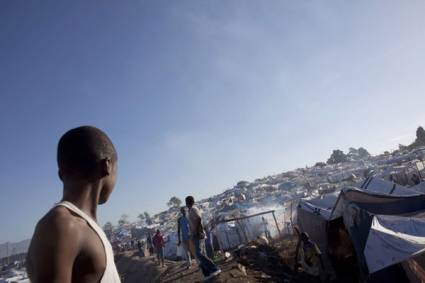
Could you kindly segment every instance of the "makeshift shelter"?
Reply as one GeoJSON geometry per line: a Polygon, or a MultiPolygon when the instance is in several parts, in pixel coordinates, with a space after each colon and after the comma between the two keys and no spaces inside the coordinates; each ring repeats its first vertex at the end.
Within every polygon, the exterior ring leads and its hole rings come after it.
{"type": "Polygon", "coordinates": [[[364,253],[369,273],[373,273],[391,265],[405,261],[418,254],[425,251],[425,220],[422,213],[418,213],[420,214],[407,217],[401,216],[377,215],[373,217],[372,222],[365,246],[364,253]]]}
{"type": "MultiPolygon", "coordinates": [[[[374,273],[411,258],[425,250],[425,228],[421,227],[425,223],[423,219],[425,208],[425,195],[418,194],[414,195],[387,195],[361,190],[354,188],[347,188],[342,190],[330,218],[343,217],[344,223],[352,241],[356,254],[358,263],[361,273],[364,278],[370,274],[374,273]]],[[[387,281],[392,278],[386,278],[387,281]]]]}
{"type": "MultiPolygon", "coordinates": [[[[340,192],[332,192],[334,193],[325,194],[320,196],[316,198],[307,198],[301,199],[298,208],[308,213],[320,216],[324,220],[331,220],[331,214],[340,192]]],[[[302,218],[301,221],[309,220],[302,218]]]]}
{"type": "Polygon", "coordinates": [[[409,188],[411,190],[415,191],[419,193],[425,194],[425,182],[422,182],[418,184],[409,188]]]}
{"type": "Polygon", "coordinates": [[[334,276],[335,274],[330,260],[328,256],[328,232],[329,222],[334,219],[332,216],[332,212],[335,204],[338,198],[339,193],[333,193],[325,194],[317,198],[309,199],[301,199],[297,208],[297,223],[302,232],[307,232],[312,240],[317,244],[322,253],[322,258],[326,272],[334,276]]]}
{"type": "MultiPolygon", "coordinates": [[[[397,263],[404,262],[421,253],[425,247],[421,242],[425,243],[425,228],[420,227],[424,221],[422,217],[425,206],[425,195],[418,192],[381,179],[371,177],[359,184],[359,188],[352,187],[344,189],[339,193],[326,194],[318,198],[301,200],[297,208],[299,226],[302,231],[308,233],[313,241],[317,243],[322,252],[326,272],[333,274],[343,258],[350,258],[349,262],[356,262],[361,275],[365,280],[372,273],[379,274],[380,270],[387,269],[397,263]],[[377,249],[383,252],[376,252],[377,249]]],[[[395,274],[388,271],[387,274],[395,274]]]]}
{"type": "Polygon", "coordinates": [[[171,259],[173,259],[177,257],[177,249],[178,237],[177,232],[172,232],[165,237],[164,256],[165,257],[171,259]]]}
{"type": "Polygon", "coordinates": [[[244,237],[245,234],[241,231],[240,226],[235,222],[231,223],[221,223],[216,226],[213,230],[213,232],[217,238],[220,248],[224,250],[228,250],[232,248],[236,247],[245,241],[243,237],[244,237]]]}
{"type": "Polygon", "coordinates": [[[268,222],[266,218],[270,218],[274,220],[275,228],[280,235],[281,233],[275,214],[276,210],[270,210],[248,215],[241,215],[240,217],[224,219],[223,218],[215,220],[215,228],[214,226],[213,231],[220,245],[221,249],[227,250],[235,247],[239,245],[256,239],[267,231],[270,238],[272,235],[271,231],[273,231],[271,223],[268,222]]]}

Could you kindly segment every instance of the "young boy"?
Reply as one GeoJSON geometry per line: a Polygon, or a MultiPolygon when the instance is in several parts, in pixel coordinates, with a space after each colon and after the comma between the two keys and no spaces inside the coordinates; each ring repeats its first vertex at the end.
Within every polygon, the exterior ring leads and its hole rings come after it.
{"type": "Polygon", "coordinates": [[[165,265],[164,260],[164,239],[159,229],[156,232],[156,233],[152,240],[153,244],[154,248],[155,246],[155,251],[157,255],[158,262],[159,266],[162,262],[162,267],[166,266],[165,265]]]}
{"type": "Polygon", "coordinates": [[[27,258],[27,269],[31,283],[51,282],[69,283],[74,282],[110,282],[117,283],[121,281],[115,266],[112,248],[104,232],[97,224],[97,205],[107,202],[116,182],[117,162],[117,154],[111,141],[104,132],[94,127],[84,126],[70,130],[61,137],[57,150],[58,174],[63,184],[63,200],[57,204],[38,222],[32,239],[27,258]]]}

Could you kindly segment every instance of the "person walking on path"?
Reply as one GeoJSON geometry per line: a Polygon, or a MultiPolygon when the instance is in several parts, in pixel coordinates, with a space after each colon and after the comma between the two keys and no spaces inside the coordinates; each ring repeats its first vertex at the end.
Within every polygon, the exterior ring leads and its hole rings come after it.
{"type": "Polygon", "coordinates": [[[151,256],[153,255],[153,249],[154,251],[153,247],[152,238],[150,233],[149,231],[146,242],[147,244],[147,249],[150,257],[151,256]]]}
{"type": "Polygon", "coordinates": [[[91,126],[84,126],[69,130],[60,138],[57,149],[58,175],[63,184],[63,196],[61,202],[57,203],[37,224],[31,242],[27,256],[26,264],[30,281],[34,283],[55,282],[83,282],[120,283],[120,278],[115,265],[112,247],[104,232],[97,223],[97,206],[107,202],[115,186],[117,171],[117,153],[110,139],[103,131],[91,126]]]}
{"type": "Polygon", "coordinates": [[[205,230],[206,230],[205,248],[206,255],[210,258],[214,258],[213,237],[212,231],[212,229],[211,228],[207,226],[205,230]]]}
{"type": "Polygon", "coordinates": [[[189,223],[191,238],[195,248],[195,255],[205,280],[208,280],[218,275],[221,271],[201,250],[201,246],[205,238],[205,232],[202,223],[202,219],[201,214],[198,208],[194,206],[195,202],[193,196],[188,196],[185,200],[187,206],[189,210],[189,223]]]}
{"type": "Polygon", "coordinates": [[[152,240],[155,251],[157,255],[158,263],[160,266],[162,263],[162,267],[166,266],[165,265],[164,260],[164,239],[159,229],[156,232],[156,233],[152,240]]]}
{"type": "Polygon", "coordinates": [[[186,216],[186,210],[183,206],[180,211],[181,211],[181,216],[178,218],[177,222],[178,232],[177,230],[178,238],[178,246],[182,246],[184,256],[186,260],[188,270],[191,266],[190,242],[190,234],[189,221],[186,216]]]}
{"type": "Polygon", "coordinates": [[[144,249],[144,245],[140,239],[138,240],[137,241],[137,245],[140,258],[141,257],[145,257],[144,249]]]}

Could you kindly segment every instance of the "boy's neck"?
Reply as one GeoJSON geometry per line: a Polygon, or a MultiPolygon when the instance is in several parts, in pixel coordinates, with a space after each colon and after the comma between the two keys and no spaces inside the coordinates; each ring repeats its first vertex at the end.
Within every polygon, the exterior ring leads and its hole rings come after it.
{"type": "Polygon", "coordinates": [[[92,184],[88,183],[84,184],[64,184],[63,191],[63,201],[67,201],[72,203],[92,218],[97,222],[97,206],[99,202],[100,190],[100,184],[92,184]]]}

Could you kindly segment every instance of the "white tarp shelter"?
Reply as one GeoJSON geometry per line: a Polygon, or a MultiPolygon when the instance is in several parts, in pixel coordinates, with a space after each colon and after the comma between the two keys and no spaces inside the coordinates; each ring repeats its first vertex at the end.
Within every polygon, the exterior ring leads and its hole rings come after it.
{"type": "Polygon", "coordinates": [[[425,219],[420,218],[384,215],[374,215],[367,240],[364,251],[367,265],[370,273],[378,271],[394,264],[405,261],[422,252],[425,251],[425,219]]]}
{"type": "Polygon", "coordinates": [[[316,198],[309,198],[301,199],[298,207],[310,213],[315,214],[328,221],[332,219],[331,214],[336,202],[338,198],[339,192],[335,192],[333,193],[325,194],[316,198]]]}
{"type": "Polygon", "coordinates": [[[365,180],[357,184],[354,186],[368,192],[387,195],[395,195],[402,196],[417,195],[419,192],[412,190],[408,188],[380,178],[374,177],[370,177],[365,180]]]}
{"type": "Polygon", "coordinates": [[[322,256],[326,271],[332,275],[335,273],[332,266],[329,258],[327,254],[328,246],[327,228],[328,222],[332,220],[332,212],[338,198],[339,192],[325,194],[317,198],[309,198],[301,199],[297,208],[297,223],[302,232],[308,233],[310,237],[318,246],[322,252],[322,256]]]}
{"type": "Polygon", "coordinates": [[[342,190],[331,217],[336,217],[342,215],[346,229],[350,235],[357,257],[361,273],[365,276],[373,274],[388,267],[394,267],[394,264],[407,261],[412,258],[424,248],[421,246],[414,250],[412,248],[414,242],[410,236],[415,236],[422,237],[425,241],[425,229],[419,229],[422,220],[417,220],[423,217],[425,209],[425,195],[421,194],[404,196],[396,195],[387,195],[379,193],[374,193],[354,188],[347,188],[342,190]],[[411,227],[407,229],[409,223],[410,222],[411,227]]]}
{"type": "Polygon", "coordinates": [[[420,193],[425,194],[425,182],[422,182],[418,184],[409,188],[411,190],[413,190],[420,193]]]}
{"type": "MultiPolygon", "coordinates": [[[[425,195],[410,189],[379,178],[370,177],[357,186],[362,188],[351,187],[343,189],[340,193],[328,194],[316,199],[302,199],[298,207],[298,222],[301,230],[307,232],[325,254],[329,245],[327,235],[329,224],[342,217],[344,225],[350,235],[360,268],[365,275],[373,273],[400,262],[404,262],[410,259],[425,249],[425,221],[419,216],[425,209],[425,195]]],[[[331,261],[324,258],[325,265],[331,261]]]]}

